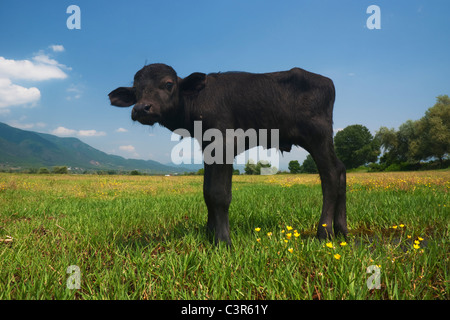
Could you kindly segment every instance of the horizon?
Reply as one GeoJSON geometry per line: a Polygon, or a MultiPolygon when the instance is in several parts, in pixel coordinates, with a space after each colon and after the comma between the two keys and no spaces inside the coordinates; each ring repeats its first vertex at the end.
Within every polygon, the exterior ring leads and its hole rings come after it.
{"type": "MultiPolygon", "coordinates": [[[[69,1],[50,3],[4,0],[0,6],[0,26],[3,31],[0,55],[0,121],[16,128],[67,137],[75,137],[100,151],[130,159],[150,160],[173,165],[170,155],[177,142],[171,140],[172,132],[160,126],[143,126],[130,120],[130,109],[115,108],[109,105],[108,93],[117,87],[130,85],[136,72],[145,64],[161,62],[172,66],[181,78],[195,72],[222,72],[235,70],[259,73],[286,70],[297,67],[332,78],[336,88],[336,100],[334,108],[334,133],[352,124],[365,125],[373,135],[380,127],[397,128],[406,121],[420,119],[428,108],[434,105],[437,96],[449,94],[450,62],[448,58],[450,22],[446,13],[450,7],[450,3],[444,0],[426,1],[323,1],[319,3],[311,1],[248,1],[244,3],[235,0],[213,3],[204,0],[191,3],[179,1],[161,3],[142,1],[112,3],[104,1],[76,1],[80,11],[79,24],[69,28],[76,20],[69,1]],[[379,30],[367,28],[372,14],[366,11],[373,4],[380,8],[379,30]]],[[[301,164],[308,153],[297,147],[280,158],[280,170],[286,170],[290,160],[298,160],[301,164]]]]}

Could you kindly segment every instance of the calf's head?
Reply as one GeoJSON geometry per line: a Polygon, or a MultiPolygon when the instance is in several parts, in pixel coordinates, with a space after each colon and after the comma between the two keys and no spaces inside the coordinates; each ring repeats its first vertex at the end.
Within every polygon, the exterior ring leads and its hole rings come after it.
{"type": "Polygon", "coordinates": [[[135,74],[133,87],[120,87],[109,93],[110,102],[113,106],[122,107],[128,107],[134,105],[131,116],[133,121],[138,121],[143,124],[152,125],[158,122],[163,125],[170,123],[176,118],[184,115],[184,102],[186,97],[191,97],[196,95],[205,87],[206,75],[202,73],[194,73],[183,79],[179,78],[173,68],[164,64],[150,64],[141,69],[135,74]]]}

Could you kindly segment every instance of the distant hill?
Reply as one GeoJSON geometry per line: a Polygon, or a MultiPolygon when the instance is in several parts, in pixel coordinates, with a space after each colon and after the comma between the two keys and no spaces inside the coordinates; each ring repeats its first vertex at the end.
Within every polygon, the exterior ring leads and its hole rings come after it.
{"type": "Polygon", "coordinates": [[[126,171],[137,170],[147,173],[152,174],[182,173],[190,170],[183,167],[168,166],[152,160],[146,160],[126,159],[119,156],[107,154],[92,147],[76,138],[67,137],[63,138],[48,134],[40,133],[18,129],[0,122],[0,168],[34,168],[60,166],[67,166],[77,171],[106,170],[126,171]]]}

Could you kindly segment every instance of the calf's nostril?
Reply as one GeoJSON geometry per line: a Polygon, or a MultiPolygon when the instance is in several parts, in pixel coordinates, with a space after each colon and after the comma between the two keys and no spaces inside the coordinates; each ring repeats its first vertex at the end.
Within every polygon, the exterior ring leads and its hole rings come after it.
{"type": "Polygon", "coordinates": [[[151,105],[147,105],[144,107],[144,111],[146,112],[149,112],[151,108],[151,105]]]}

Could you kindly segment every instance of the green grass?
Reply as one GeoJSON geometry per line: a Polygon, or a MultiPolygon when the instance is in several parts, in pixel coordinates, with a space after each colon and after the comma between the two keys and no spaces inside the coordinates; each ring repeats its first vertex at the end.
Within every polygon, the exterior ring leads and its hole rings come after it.
{"type": "Polygon", "coordinates": [[[234,176],[233,199],[230,209],[233,249],[212,245],[205,231],[206,209],[202,195],[202,177],[155,177],[39,175],[0,174],[0,299],[449,299],[449,171],[412,173],[356,173],[348,175],[348,219],[350,234],[345,244],[341,238],[325,243],[314,238],[322,202],[321,189],[317,175],[249,176],[234,176]],[[73,264],[81,269],[81,289],[67,289],[67,281],[71,275],[65,271],[73,264]],[[366,282],[372,274],[365,272],[370,265],[379,266],[380,289],[368,289],[366,282]]]}

